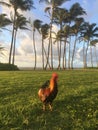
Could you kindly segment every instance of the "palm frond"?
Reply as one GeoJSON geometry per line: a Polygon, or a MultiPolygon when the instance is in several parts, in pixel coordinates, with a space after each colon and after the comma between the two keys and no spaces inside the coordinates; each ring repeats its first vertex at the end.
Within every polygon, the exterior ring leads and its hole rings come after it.
{"type": "Polygon", "coordinates": [[[5,14],[0,14],[0,26],[1,28],[6,26],[12,24],[11,20],[5,16],[8,16],[5,14]]]}
{"type": "Polygon", "coordinates": [[[47,4],[50,4],[55,6],[53,7],[61,6],[64,2],[71,1],[69,0],[39,0],[39,3],[44,2],[47,4]]]}
{"type": "Polygon", "coordinates": [[[16,31],[19,27],[19,29],[30,30],[26,27],[29,22],[23,15],[18,14],[15,22],[15,29],[16,31]]]}
{"type": "Polygon", "coordinates": [[[3,51],[5,50],[4,47],[2,47],[1,43],[0,45],[0,54],[4,55],[3,51]]]}
{"type": "Polygon", "coordinates": [[[37,29],[37,30],[40,34],[40,30],[42,23],[42,21],[38,19],[34,20],[33,24],[33,28],[36,29],[37,29]]]}
{"type": "Polygon", "coordinates": [[[46,2],[44,3],[49,4],[49,0],[39,0],[39,3],[46,2]]]}
{"type": "Polygon", "coordinates": [[[44,11],[45,11],[45,13],[50,11],[51,8],[50,7],[46,7],[44,11]]]}
{"type": "Polygon", "coordinates": [[[11,4],[4,2],[1,0],[0,3],[0,4],[4,6],[11,7],[11,4]]]}
{"type": "Polygon", "coordinates": [[[23,11],[30,10],[32,8],[36,8],[33,6],[34,4],[32,0],[10,0],[11,7],[12,5],[17,12],[17,9],[21,9],[23,11]]]}
{"type": "Polygon", "coordinates": [[[81,7],[79,3],[75,3],[75,5],[74,3],[70,9],[70,12],[72,16],[77,17],[77,16],[86,14],[85,10],[81,7]]]}
{"type": "Polygon", "coordinates": [[[46,39],[48,37],[49,31],[50,26],[47,24],[43,24],[41,27],[41,32],[43,39],[46,39]]]}
{"type": "Polygon", "coordinates": [[[98,44],[98,39],[95,39],[91,41],[90,44],[92,46],[96,46],[97,42],[98,44]]]}
{"type": "Polygon", "coordinates": [[[4,30],[8,30],[6,31],[12,32],[12,31],[4,27],[1,28],[4,30]]]}
{"type": "Polygon", "coordinates": [[[68,1],[71,1],[69,0],[51,0],[52,2],[53,4],[54,2],[55,7],[60,6],[64,3],[68,1]]]}

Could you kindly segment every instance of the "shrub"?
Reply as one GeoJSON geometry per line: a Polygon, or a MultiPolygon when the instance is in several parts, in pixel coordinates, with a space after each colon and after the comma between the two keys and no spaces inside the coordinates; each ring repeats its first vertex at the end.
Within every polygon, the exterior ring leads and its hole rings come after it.
{"type": "Polygon", "coordinates": [[[0,71],[6,71],[6,70],[10,71],[15,70],[19,70],[19,69],[16,65],[5,63],[0,63],[0,71]]]}

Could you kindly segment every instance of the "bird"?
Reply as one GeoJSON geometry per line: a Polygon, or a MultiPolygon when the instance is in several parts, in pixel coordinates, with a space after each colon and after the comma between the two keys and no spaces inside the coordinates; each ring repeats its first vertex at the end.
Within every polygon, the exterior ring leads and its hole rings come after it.
{"type": "Polygon", "coordinates": [[[48,80],[42,85],[38,92],[38,96],[41,101],[42,101],[43,105],[43,110],[45,111],[46,110],[46,106],[49,106],[49,108],[52,112],[53,107],[52,109],[52,103],[55,98],[56,98],[58,91],[58,87],[57,83],[58,79],[58,75],[55,71],[52,75],[51,79],[49,80],[51,81],[48,80]]]}

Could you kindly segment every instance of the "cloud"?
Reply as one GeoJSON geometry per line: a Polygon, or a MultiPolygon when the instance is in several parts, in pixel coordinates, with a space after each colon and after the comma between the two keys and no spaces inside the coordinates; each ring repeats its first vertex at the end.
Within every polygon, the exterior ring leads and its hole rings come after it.
{"type": "Polygon", "coordinates": [[[88,4],[87,0],[83,0],[83,4],[86,8],[88,4]]]}
{"type": "Polygon", "coordinates": [[[0,41],[0,45],[5,48],[2,50],[4,51],[0,52],[0,62],[5,62],[3,63],[8,62],[9,50],[9,44],[6,45],[4,42],[5,41],[0,41]]]}
{"type": "MultiPolygon", "coordinates": [[[[76,50],[75,58],[76,60],[74,62],[75,67],[77,63],[79,66],[83,66],[83,48],[81,47],[76,50]]],[[[92,47],[92,53],[93,59],[93,63],[96,67],[96,60],[97,60],[98,63],[98,58],[96,59],[96,56],[98,56],[98,44],[96,44],[96,47],[92,47]]],[[[87,58],[88,66],[91,66],[91,60],[90,47],[89,47],[87,55],[87,58]]]]}
{"type": "Polygon", "coordinates": [[[30,38],[26,38],[22,40],[19,47],[17,49],[18,54],[25,54],[25,55],[29,53],[32,53],[33,51],[32,40],[30,38]]]}

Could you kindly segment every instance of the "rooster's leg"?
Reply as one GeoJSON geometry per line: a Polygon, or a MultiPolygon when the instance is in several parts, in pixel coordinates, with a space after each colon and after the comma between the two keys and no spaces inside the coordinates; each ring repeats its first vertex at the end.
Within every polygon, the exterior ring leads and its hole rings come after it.
{"type": "Polygon", "coordinates": [[[49,103],[49,108],[52,112],[52,105],[53,104],[49,103]]]}
{"type": "Polygon", "coordinates": [[[44,103],[43,105],[43,111],[47,110],[46,109],[46,105],[44,103]]]}

